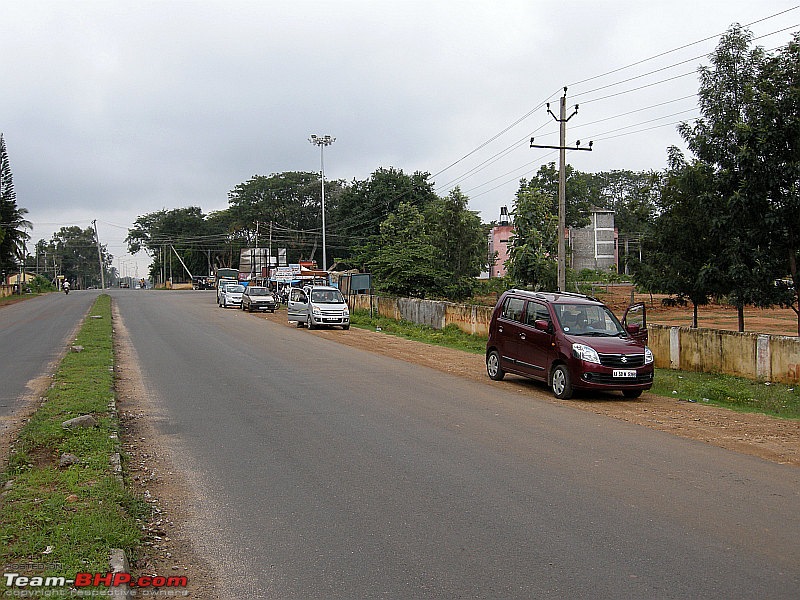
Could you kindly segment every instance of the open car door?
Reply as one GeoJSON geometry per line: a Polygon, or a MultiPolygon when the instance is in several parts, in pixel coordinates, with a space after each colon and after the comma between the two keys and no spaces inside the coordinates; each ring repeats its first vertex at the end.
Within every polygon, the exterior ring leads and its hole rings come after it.
{"type": "Polygon", "coordinates": [[[643,302],[633,304],[626,309],[622,321],[622,325],[629,334],[633,338],[645,345],[648,343],[648,334],[646,316],[646,307],[643,302]]]}

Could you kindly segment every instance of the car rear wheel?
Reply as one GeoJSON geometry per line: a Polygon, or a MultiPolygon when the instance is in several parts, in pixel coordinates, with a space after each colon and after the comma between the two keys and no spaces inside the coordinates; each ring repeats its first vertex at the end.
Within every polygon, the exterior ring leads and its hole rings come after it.
{"type": "Polygon", "coordinates": [[[553,372],[551,378],[551,388],[555,396],[560,399],[568,399],[572,397],[573,390],[572,387],[571,378],[568,367],[562,364],[556,367],[553,372]]]}
{"type": "Polygon", "coordinates": [[[504,378],[505,373],[500,364],[500,360],[499,353],[495,350],[491,350],[486,359],[487,373],[491,380],[499,381],[504,378]]]}
{"type": "Polygon", "coordinates": [[[640,397],[642,393],[642,390],[623,390],[623,394],[625,398],[634,399],[640,397]]]}

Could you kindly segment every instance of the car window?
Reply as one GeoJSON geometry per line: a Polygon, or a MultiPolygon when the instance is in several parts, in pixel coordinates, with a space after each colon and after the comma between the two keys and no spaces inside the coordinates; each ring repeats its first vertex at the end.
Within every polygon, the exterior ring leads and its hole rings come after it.
{"type": "Polygon", "coordinates": [[[532,301],[528,301],[526,309],[526,314],[525,323],[529,325],[533,326],[536,320],[544,320],[550,322],[551,320],[549,311],[546,306],[538,302],[532,301]]]}
{"type": "Polygon", "coordinates": [[[290,300],[294,302],[307,302],[305,293],[301,290],[297,289],[293,289],[290,293],[290,300]]]}
{"type": "Polygon", "coordinates": [[[342,294],[337,290],[311,290],[311,301],[315,303],[334,303],[339,304],[344,302],[342,294]]]}
{"type": "Polygon", "coordinates": [[[610,310],[606,306],[572,304],[554,305],[557,318],[564,332],[574,335],[605,336],[615,336],[624,332],[619,322],[610,310]]]}
{"type": "Polygon", "coordinates": [[[508,297],[505,302],[502,313],[502,317],[510,320],[522,322],[523,311],[524,307],[524,300],[520,298],[508,297]]]}
{"type": "Polygon", "coordinates": [[[228,288],[230,292],[235,293],[243,293],[245,289],[244,286],[238,285],[236,286],[231,286],[228,288]]]}

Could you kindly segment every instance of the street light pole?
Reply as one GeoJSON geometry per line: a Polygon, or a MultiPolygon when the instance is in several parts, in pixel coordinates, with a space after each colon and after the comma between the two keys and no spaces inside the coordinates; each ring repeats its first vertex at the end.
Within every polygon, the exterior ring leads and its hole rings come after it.
{"type": "Polygon", "coordinates": [[[322,264],[323,270],[327,270],[326,237],[325,195],[324,176],[324,147],[332,144],[337,139],[328,135],[322,136],[310,135],[309,142],[320,147],[321,173],[321,194],[322,216],[322,247],[323,253],[322,264]]]}

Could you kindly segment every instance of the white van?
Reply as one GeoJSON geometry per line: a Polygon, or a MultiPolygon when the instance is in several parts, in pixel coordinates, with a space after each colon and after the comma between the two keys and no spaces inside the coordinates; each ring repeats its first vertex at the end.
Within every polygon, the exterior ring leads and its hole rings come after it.
{"type": "Polygon", "coordinates": [[[341,326],[344,330],[348,330],[350,326],[350,316],[349,309],[341,292],[336,287],[320,286],[302,288],[291,288],[287,303],[288,322],[296,321],[299,328],[306,324],[310,330],[322,325],[341,326]]]}

